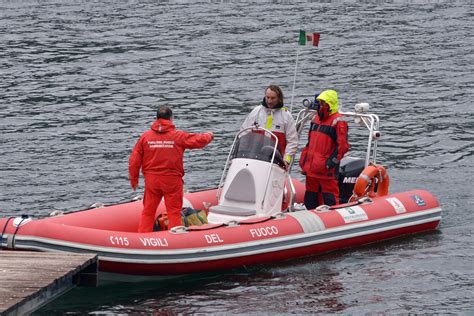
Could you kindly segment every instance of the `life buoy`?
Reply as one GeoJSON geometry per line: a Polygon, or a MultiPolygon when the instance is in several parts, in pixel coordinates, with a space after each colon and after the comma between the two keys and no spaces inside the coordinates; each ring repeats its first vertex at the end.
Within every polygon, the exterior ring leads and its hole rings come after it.
{"type": "Polygon", "coordinates": [[[388,174],[383,166],[379,165],[370,165],[364,169],[357,179],[353,190],[353,194],[349,201],[356,200],[364,196],[372,197],[379,196],[384,196],[388,194],[389,188],[389,178],[388,174]],[[377,182],[377,189],[375,192],[375,185],[377,182]]]}

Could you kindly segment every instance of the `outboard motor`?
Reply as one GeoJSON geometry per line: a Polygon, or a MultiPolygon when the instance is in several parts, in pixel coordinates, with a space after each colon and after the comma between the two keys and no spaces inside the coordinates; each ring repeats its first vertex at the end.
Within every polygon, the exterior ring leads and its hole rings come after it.
{"type": "Polygon", "coordinates": [[[353,193],[354,186],[358,177],[365,168],[365,160],[361,158],[348,157],[344,157],[341,161],[339,171],[338,183],[339,189],[339,204],[347,203],[349,199],[353,193]]]}
{"type": "Polygon", "coordinates": [[[285,163],[278,149],[278,141],[275,135],[264,129],[254,129],[250,128],[242,131],[237,135],[227,161],[218,191],[218,205],[212,206],[209,210],[208,220],[212,223],[227,222],[234,220],[240,220],[250,217],[266,216],[281,212],[286,176],[285,163]]]}

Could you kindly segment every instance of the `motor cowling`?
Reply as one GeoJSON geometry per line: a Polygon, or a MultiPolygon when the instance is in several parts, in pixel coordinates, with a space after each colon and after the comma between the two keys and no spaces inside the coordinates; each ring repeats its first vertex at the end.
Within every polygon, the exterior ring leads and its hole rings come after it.
{"type": "Polygon", "coordinates": [[[353,193],[354,186],[356,182],[358,177],[365,168],[365,160],[361,158],[349,157],[344,157],[341,161],[339,169],[338,185],[339,187],[339,204],[347,203],[353,193]]]}

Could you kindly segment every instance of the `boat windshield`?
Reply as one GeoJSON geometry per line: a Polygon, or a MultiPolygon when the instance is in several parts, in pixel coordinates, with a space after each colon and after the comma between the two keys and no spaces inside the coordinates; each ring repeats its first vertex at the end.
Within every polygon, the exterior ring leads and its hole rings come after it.
{"type": "MultiPolygon", "coordinates": [[[[267,162],[271,162],[272,160],[273,153],[275,149],[275,140],[271,136],[261,132],[262,131],[250,131],[247,133],[243,134],[237,139],[235,144],[234,149],[231,155],[231,159],[238,158],[246,158],[259,160],[267,162]]],[[[281,153],[276,149],[274,160],[273,162],[283,168],[285,168],[285,166],[281,153]]]]}

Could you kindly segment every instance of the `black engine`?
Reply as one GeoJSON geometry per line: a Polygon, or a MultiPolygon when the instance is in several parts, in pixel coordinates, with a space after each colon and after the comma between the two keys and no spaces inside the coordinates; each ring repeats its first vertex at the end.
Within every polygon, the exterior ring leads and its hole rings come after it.
{"type": "Polygon", "coordinates": [[[361,158],[348,157],[344,157],[341,161],[339,172],[338,182],[339,188],[339,202],[340,204],[348,202],[349,199],[352,195],[353,191],[357,178],[363,170],[365,166],[365,160],[361,158]]]}

